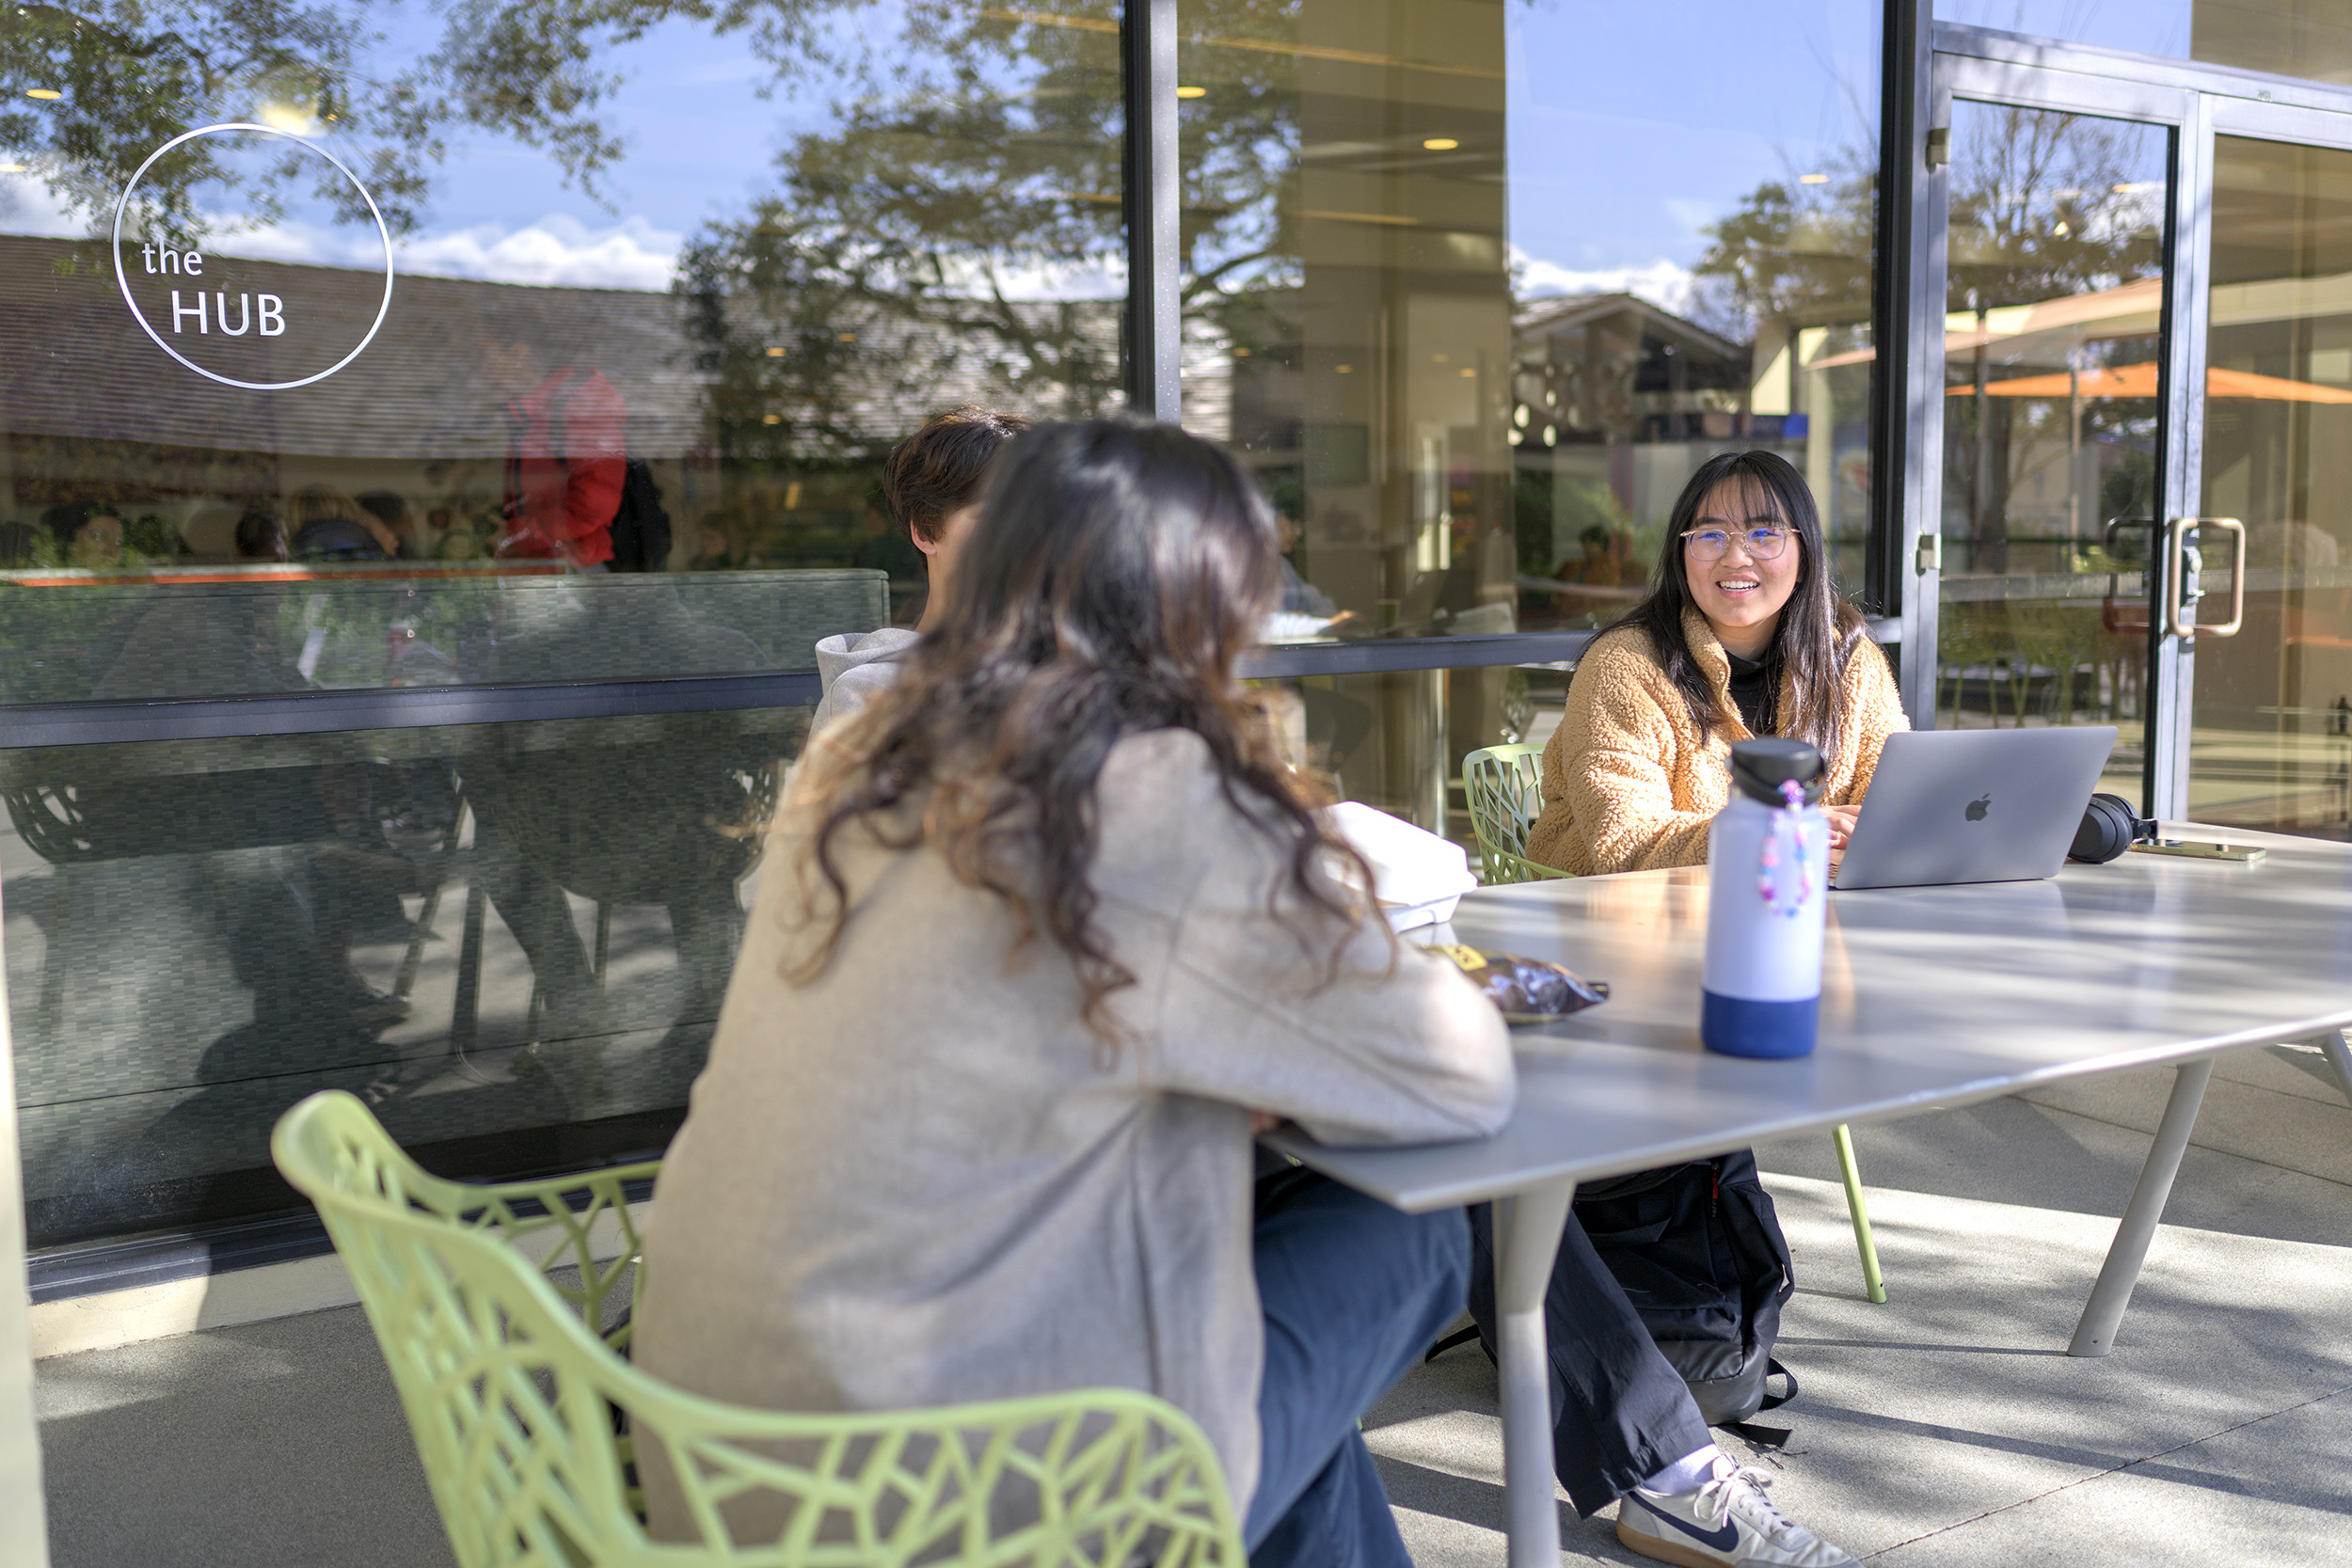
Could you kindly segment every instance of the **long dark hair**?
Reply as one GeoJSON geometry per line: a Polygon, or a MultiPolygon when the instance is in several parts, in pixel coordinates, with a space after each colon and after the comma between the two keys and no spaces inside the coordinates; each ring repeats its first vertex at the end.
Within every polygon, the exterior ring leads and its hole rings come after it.
{"type": "Polygon", "coordinates": [[[839,833],[863,821],[887,847],[938,847],[960,879],[1002,897],[1018,919],[1016,950],[1041,930],[1073,959],[1086,990],[1084,1018],[1100,1038],[1116,1037],[1104,1000],[1135,979],[1094,927],[1095,784],[1110,751],[1123,736],[1169,726],[1191,731],[1208,745],[1228,800],[1287,856],[1288,879],[1309,909],[1333,915],[1332,962],[1367,911],[1326,868],[1334,846],[1279,758],[1263,713],[1232,676],[1233,659],[1251,641],[1280,592],[1274,515],[1246,472],[1225,452],[1171,426],[1100,420],[1041,425],[1013,439],[999,455],[951,581],[946,620],[920,643],[898,682],[846,739],[852,757],[829,784],[811,857],[832,889],[831,929],[819,952],[787,976],[805,979],[828,962],[849,915],[847,884],[834,857],[839,833]]]}
{"type": "Polygon", "coordinates": [[[1798,580],[1780,615],[1765,662],[1787,672],[1792,711],[1775,713],[1777,734],[1811,743],[1826,756],[1833,755],[1839,736],[1841,689],[1847,665],[1867,629],[1862,615],[1837,594],[1827,563],[1818,510],[1805,480],[1788,461],[1768,451],[1718,453],[1694,471],[1674,506],[1666,539],[1647,595],[1615,626],[1638,626],[1647,634],[1654,655],[1686,703],[1704,742],[1725,719],[1684,632],[1684,616],[1698,610],[1689,585],[1683,532],[1693,528],[1708,497],[1720,486],[1732,483],[1742,493],[1740,517],[1767,510],[1793,531],[1800,552],[1798,580]]]}

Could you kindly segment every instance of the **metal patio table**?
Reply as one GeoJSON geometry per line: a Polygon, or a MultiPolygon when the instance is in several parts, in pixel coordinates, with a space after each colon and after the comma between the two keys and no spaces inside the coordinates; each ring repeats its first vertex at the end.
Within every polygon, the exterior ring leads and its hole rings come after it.
{"type": "Polygon", "coordinates": [[[1577,1182],[1724,1152],[1759,1140],[1970,1103],[2074,1076],[2169,1063],[2178,1069],[2169,1106],[2070,1348],[2074,1355],[2106,1355],[2138,1274],[2219,1050],[2327,1035],[2339,1079],[2352,1095],[2352,1063],[2334,1031],[2352,1022],[2352,845],[2169,823],[2167,834],[2265,847],[2267,859],[2251,865],[2131,853],[2105,866],[2070,864],[2053,880],[1834,893],[1830,905],[1820,1042],[1811,1056],[1781,1062],[1740,1060],[1704,1052],[1696,1036],[1708,893],[1703,867],[1484,888],[1467,895],[1442,939],[1557,961],[1613,987],[1607,1004],[1551,1024],[1516,1030],[1521,1087],[1511,1123],[1491,1140],[1391,1148],[1329,1149],[1288,1129],[1268,1140],[1314,1168],[1409,1212],[1495,1198],[1501,1377],[1512,1568],[1553,1568],[1559,1560],[1542,1298],[1577,1182]]]}

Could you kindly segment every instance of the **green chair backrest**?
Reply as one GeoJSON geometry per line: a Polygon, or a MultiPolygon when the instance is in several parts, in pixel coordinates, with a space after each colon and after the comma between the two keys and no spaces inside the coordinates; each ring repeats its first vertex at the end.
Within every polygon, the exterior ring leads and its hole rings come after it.
{"type": "Polygon", "coordinates": [[[911,1564],[1056,1568],[1246,1568],[1246,1558],[1215,1450],[1183,1412],[1145,1394],[1113,1388],[910,1412],[806,1415],[751,1409],[689,1395],[638,1370],[617,1353],[628,1330],[600,1336],[640,1252],[623,1185],[659,1171],[652,1163],[548,1181],[480,1186],[434,1179],[406,1158],[358,1098],[331,1090],[310,1096],[279,1119],[271,1145],[278,1170],[314,1202],[351,1275],[385,1354],[460,1568],[896,1568],[911,1564]],[[694,1540],[652,1540],[630,1466],[651,1457],[675,1476],[694,1540]]]}
{"type": "Polygon", "coordinates": [[[1542,809],[1539,745],[1512,744],[1470,752],[1464,759],[1466,796],[1481,855],[1482,877],[1487,886],[1566,877],[1565,873],[1526,858],[1527,833],[1542,809]]]}

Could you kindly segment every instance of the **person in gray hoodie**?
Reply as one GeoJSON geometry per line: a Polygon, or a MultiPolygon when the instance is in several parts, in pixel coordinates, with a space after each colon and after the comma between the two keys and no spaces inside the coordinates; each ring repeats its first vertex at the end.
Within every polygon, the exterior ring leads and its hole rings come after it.
{"type": "Polygon", "coordinates": [[[894,683],[907,655],[922,636],[941,624],[959,553],[977,514],[981,484],[998,448],[1029,426],[1021,417],[966,405],[937,414],[890,451],[882,481],[891,515],[927,559],[929,589],[918,626],[828,636],[815,644],[823,694],[811,722],[811,732],[857,710],[894,683]]]}

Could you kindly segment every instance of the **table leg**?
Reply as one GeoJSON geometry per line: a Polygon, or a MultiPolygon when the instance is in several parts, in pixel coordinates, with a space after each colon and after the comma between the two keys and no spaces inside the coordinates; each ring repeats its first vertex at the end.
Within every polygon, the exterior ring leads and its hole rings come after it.
{"type": "Polygon", "coordinates": [[[2182,1063],[2152,1148],[2068,1350],[2073,1356],[2103,1357],[2109,1353],[2189,1140],[2201,1103],[2214,1069],[2213,1056],[2182,1063]]]}
{"type": "Polygon", "coordinates": [[[1570,1180],[1538,1187],[1497,1204],[1495,1229],[1500,1383],[1502,1394],[1509,1568],[1558,1568],[1560,1553],[1548,1345],[1543,1305],[1577,1183],[1570,1180]]]}
{"type": "Polygon", "coordinates": [[[2344,1032],[2330,1031],[2321,1040],[2323,1051],[2333,1067],[2342,1091],[2348,1101],[2352,1101],[2352,1047],[2348,1047],[2344,1032]]]}

